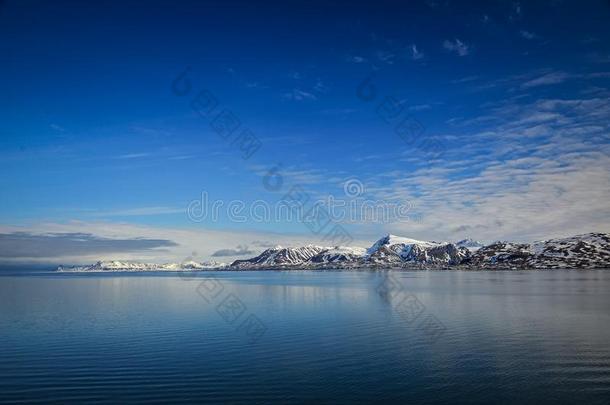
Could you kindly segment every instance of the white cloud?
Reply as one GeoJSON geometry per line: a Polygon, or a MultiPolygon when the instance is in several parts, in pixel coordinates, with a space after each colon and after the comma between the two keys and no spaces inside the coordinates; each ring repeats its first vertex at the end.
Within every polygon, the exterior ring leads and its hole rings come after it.
{"type": "Polygon", "coordinates": [[[521,36],[526,39],[530,40],[534,39],[538,37],[536,34],[525,30],[521,30],[520,33],[521,36]]]}
{"type": "Polygon", "coordinates": [[[522,15],[522,8],[520,2],[516,2],[512,4],[511,14],[510,12],[509,19],[510,21],[514,21],[520,19],[522,15]]]}
{"type": "MultiPolygon", "coordinates": [[[[450,240],[470,236],[490,242],[497,239],[505,239],[529,241],[547,237],[564,236],[595,231],[610,231],[610,153],[610,128],[607,124],[610,113],[610,103],[606,97],[588,99],[542,99],[527,103],[511,101],[484,109],[486,121],[472,120],[474,129],[483,125],[485,129],[460,138],[464,140],[459,149],[449,149],[442,159],[407,175],[399,171],[384,173],[385,181],[379,176],[363,180],[369,192],[379,199],[410,201],[414,207],[413,212],[422,215],[422,221],[407,221],[391,223],[386,229],[391,232],[423,239],[439,239],[450,240]],[[530,137],[538,137],[535,143],[527,142],[530,137]]],[[[419,158],[407,150],[405,157],[415,164],[419,158]]]]}
{"type": "Polygon", "coordinates": [[[355,63],[363,63],[367,61],[366,58],[365,58],[361,56],[348,56],[347,59],[348,62],[355,63]]]}
{"type": "Polygon", "coordinates": [[[414,111],[421,111],[429,109],[433,107],[429,104],[421,104],[419,105],[414,105],[409,107],[409,110],[414,111]]]}
{"type": "Polygon", "coordinates": [[[561,83],[572,77],[568,73],[562,72],[551,72],[539,77],[535,79],[530,80],[522,84],[521,88],[528,88],[546,85],[561,83]]]}
{"type": "Polygon", "coordinates": [[[575,155],[565,154],[552,157],[523,159],[515,158],[490,166],[477,174],[456,180],[445,174],[416,173],[415,178],[397,179],[392,190],[413,190],[411,182],[417,183],[417,190],[421,197],[416,198],[416,211],[423,213],[423,221],[416,223],[395,224],[392,229],[399,233],[416,232],[418,237],[453,239],[470,234],[484,240],[504,239],[527,240],[589,232],[610,230],[610,208],[606,203],[610,197],[610,159],[606,156],[592,152],[575,155]],[[469,232],[456,235],[453,231],[463,225],[472,227],[469,232]]]}
{"type": "Polygon", "coordinates": [[[129,153],[131,154],[126,154],[120,155],[115,158],[119,159],[134,159],[146,157],[150,156],[150,154],[148,153],[129,153]]]}
{"type": "Polygon", "coordinates": [[[411,52],[411,58],[414,60],[419,60],[423,58],[424,58],[424,54],[418,50],[416,45],[414,44],[412,44],[410,48],[411,52]]]}
{"type": "Polygon", "coordinates": [[[317,100],[317,96],[309,92],[298,89],[296,88],[291,91],[287,93],[284,94],[284,98],[295,101],[317,100]]]}
{"type": "Polygon", "coordinates": [[[61,132],[65,132],[65,128],[62,127],[56,124],[50,124],[50,127],[56,131],[61,132]]]}
{"type": "Polygon", "coordinates": [[[393,64],[396,56],[394,53],[386,51],[378,51],[377,53],[377,57],[380,61],[385,63],[388,64],[393,64]]]}
{"type": "Polygon", "coordinates": [[[449,51],[454,52],[460,56],[464,56],[468,55],[470,51],[470,47],[463,42],[456,38],[454,41],[445,40],[443,43],[443,47],[449,51]]]}

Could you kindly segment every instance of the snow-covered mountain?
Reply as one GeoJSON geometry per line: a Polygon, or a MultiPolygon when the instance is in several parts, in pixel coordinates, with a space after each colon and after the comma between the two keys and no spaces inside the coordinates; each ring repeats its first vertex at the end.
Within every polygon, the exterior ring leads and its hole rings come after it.
{"type": "Polygon", "coordinates": [[[602,233],[590,233],[566,238],[554,239],[536,242],[532,244],[524,244],[505,242],[496,242],[481,248],[463,263],[476,267],[509,268],[537,268],[541,269],[564,268],[610,268],[610,235],[602,233]]]}
{"type": "Polygon", "coordinates": [[[302,265],[308,263],[313,257],[326,250],[329,248],[311,245],[301,247],[292,247],[284,248],[280,246],[267,249],[257,256],[250,259],[238,260],[234,261],[231,265],[233,267],[242,267],[246,268],[251,267],[278,266],[289,266],[302,265]]]}
{"type": "Polygon", "coordinates": [[[368,262],[376,264],[386,264],[419,263],[452,264],[459,264],[469,255],[469,251],[465,248],[460,248],[453,244],[449,243],[442,243],[430,241],[423,241],[391,235],[387,235],[376,242],[367,250],[367,258],[368,262]]]}
{"type": "Polygon", "coordinates": [[[57,270],[65,272],[102,272],[125,271],[173,271],[196,270],[202,270],[224,268],[228,264],[216,262],[203,262],[187,261],[179,263],[167,263],[163,264],[115,261],[99,261],[92,265],[78,266],[59,266],[57,270]]]}
{"type": "Polygon", "coordinates": [[[328,263],[326,264],[341,263],[359,263],[365,256],[368,249],[357,247],[336,246],[338,247],[335,247],[328,248],[311,258],[311,263],[316,264],[321,264],[328,263]]]}
{"type": "Polygon", "coordinates": [[[387,235],[377,241],[369,248],[339,246],[335,247],[325,247],[309,245],[302,247],[287,248],[277,247],[265,250],[259,255],[250,259],[238,260],[232,263],[231,267],[243,269],[248,268],[281,267],[331,267],[335,266],[344,267],[390,266],[394,267],[409,263],[448,264],[458,264],[465,258],[469,256],[469,251],[465,248],[460,248],[450,243],[442,243],[418,240],[392,235],[387,235]]]}
{"type": "Polygon", "coordinates": [[[236,260],[230,265],[214,262],[201,263],[192,261],[177,263],[155,264],[117,261],[100,261],[90,266],[58,267],[58,271],[175,271],[220,269],[227,270],[325,268],[415,268],[422,269],[445,268],[486,269],[522,269],[585,268],[610,268],[610,235],[602,233],[591,233],[567,238],[553,239],[532,243],[495,242],[486,246],[468,239],[455,243],[424,241],[392,235],[387,235],[378,240],[368,248],[343,246],[329,247],[310,245],[299,247],[284,247],[278,246],[264,250],[261,254],[249,259],[236,260]]]}

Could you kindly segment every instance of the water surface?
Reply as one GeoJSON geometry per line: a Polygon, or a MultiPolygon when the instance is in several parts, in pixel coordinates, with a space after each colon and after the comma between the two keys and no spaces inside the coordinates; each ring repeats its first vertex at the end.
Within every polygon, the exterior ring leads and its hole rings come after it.
{"type": "Polygon", "coordinates": [[[0,276],[0,402],[207,402],[258,403],[279,402],[360,403],[415,402],[419,403],[460,402],[474,403],[569,402],[607,403],[610,392],[610,271],[474,272],[386,272],[208,272],[187,278],[174,274],[58,274],[3,272],[0,276]]]}

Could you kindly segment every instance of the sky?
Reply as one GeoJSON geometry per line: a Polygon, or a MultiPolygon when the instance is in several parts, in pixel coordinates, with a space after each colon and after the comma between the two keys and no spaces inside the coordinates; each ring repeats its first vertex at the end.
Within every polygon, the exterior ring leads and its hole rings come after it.
{"type": "Polygon", "coordinates": [[[610,229],[610,1],[480,1],[364,2],[116,1],[84,2],[5,0],[0,2],[0,263],[85,263],[101,259],[168,261],[190,257],[226,261],[250,256],[272,245],[329,244],[328,229],[338,225],[352,244],[366,247],[387,232],[424,240],[455,241],[469,237],[485,242],[500,240],[528,241],[610,229]],[[332,213],[328,227],[321,230],[280,209],[298,190],[312,202],[331,200],[344,205],[332,213]],[[398,215],[366,216],[361,208],[367,204],[398,215]]]}

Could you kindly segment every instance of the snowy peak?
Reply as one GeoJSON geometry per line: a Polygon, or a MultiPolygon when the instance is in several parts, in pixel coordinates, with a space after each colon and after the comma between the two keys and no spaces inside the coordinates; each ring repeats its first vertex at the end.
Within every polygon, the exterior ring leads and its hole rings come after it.
{"type": "Polygon", "coordinates": [[[470,238],[466,238],[455,243],[456,247],[462,247],[466,248],[470,251],[473,252],[484,246],[484,244],[478,241],[474,240],[470,238]]]}
{"type": "Polygon", "coordinates": [[[389,234],[376,241],[370,249],[377,248],[384,245],[392,246],[393,245],[415,245],[427,247],[432,247],[440,244],[436,242],[423,241],[389,234]]]}
{"type": "Polygon", "coordinates": [[[423,241],[389,234],[380,239],[367,250],[368,260],[373,263],[382,264],[399,264],[405,262],[430,263],[458,264],[470,254],[465,248],[459,248],[452,244],[448,243],[441,243],[430,241],[423,241]]]}
{"type": "Polygon", "coordinates": [[[299,265],[309,261],[313,257],[329,248],[311,245],[307,246],[282,248],[278,246],[273,248],[267,249],[257,256],[251,259],[237,260],[232,263],[232,266],[237,267],[287,265],[299,265]]]}

